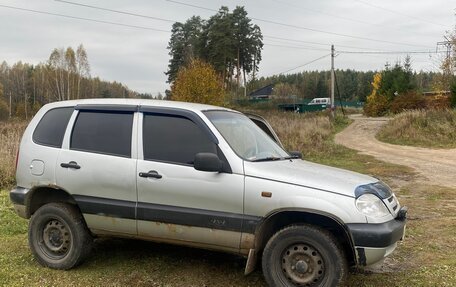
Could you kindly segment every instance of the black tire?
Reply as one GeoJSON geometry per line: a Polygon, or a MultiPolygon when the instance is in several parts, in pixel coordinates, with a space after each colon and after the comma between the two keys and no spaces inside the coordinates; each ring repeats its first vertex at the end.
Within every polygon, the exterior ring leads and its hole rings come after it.
{"type": "Polygon", "coordinates": [[[262,265],[263,273],[267,283],[271,286],[336,286],[342,283],[347,273],[347,262],[345,258],[344,253],[338,246],[337,242],[329,232],[317,227],[309,225],[291,225],[279,231],[272,236],[268,242],[263,252],[262,265]]]}
{"type": "Polygon", "coordinates": [[[50,203],[42,206],[32,216],[29,223],[29,245],[33,254],[38,262],[43,266],[55,269],[70,269],[81,263],[86,256],[90,253],[93,241],[93,239],[88,230],[81,214],[78,209],[71,205],[62,203],[50,203]]]}

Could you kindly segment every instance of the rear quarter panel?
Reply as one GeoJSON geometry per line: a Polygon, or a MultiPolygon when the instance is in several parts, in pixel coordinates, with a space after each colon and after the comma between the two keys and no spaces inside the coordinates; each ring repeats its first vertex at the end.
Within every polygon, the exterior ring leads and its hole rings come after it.
{"type": "Polygon", "coordinates": [[[29,188],[40,185],[55,185],[55,166],[61,148],[50,147],[42,145],[39,145],[33,142],[33,133],[38,123],[46,112],[53,108],[53,105],[47,105],[38,111],[27,127],[22,137],[20,145],[18,162],[16,176],[17,185],[25,188],[29,188]],[[42,170],[42,174],[37,175],[33,175],[31,171],[34,169],[33,162],[34,161],[43,163],[42,170]]]}

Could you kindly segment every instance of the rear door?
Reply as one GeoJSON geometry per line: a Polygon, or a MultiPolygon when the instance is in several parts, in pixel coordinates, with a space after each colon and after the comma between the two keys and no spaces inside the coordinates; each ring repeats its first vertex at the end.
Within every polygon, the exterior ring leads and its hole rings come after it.
{"type": "Polygon", "coordinates": [[[74,123],[73,127],[67,131],[62,149],[58,157],[56,168],[56,184],[74,196],[90,229],[96,233],[137,234],[135,217],[136,199],[136,150],[135,115],[133,107],[120,108],[97,106],[77,106],[78,113],[74,115],[70,125],[74,123]]]}
{"type": "Polygon", "coordinates": [[[169,240],[195,246],[238,252],[240,243],[243,215],[244,175],[232,173],[228,163],[218,146],[218,141],[198,115],[192,112],[181,110],[161,109],[151,109],[140,115],[140,122],[142,126],[140,134],[137,175],[138,203],[137,215],[138,223],[138,235],[165,241],[169,240]],[[193,166],[194,155],[200,152],[208,152],[217,154],[224,162],[224,172],[205,172],[196,170],[193,166]],[[140,173],[156,174],[154,177],[141,177],[140,173]]]}

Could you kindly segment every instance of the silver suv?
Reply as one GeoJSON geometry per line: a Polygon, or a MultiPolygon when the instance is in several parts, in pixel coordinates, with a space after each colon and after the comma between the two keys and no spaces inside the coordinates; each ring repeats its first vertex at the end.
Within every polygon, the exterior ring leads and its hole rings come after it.
{"type": "Polygon", "coordinates": [[[404,235],[406,212],[388,186],[372,177],[300,160],[299,154],[285,151],[273,130],[262,118],[219,107],[187,103],[144,100],[106,100],[97,99],[51,103],[44,106],[31,121],[22,138],[17,165],[17,187],[9,193],[16,211],[21,217],[29,218],[29,245],[38,262],[50,268],[69,269],[80,263],[89,252],[94,237],[107,236],[129,237],[217,250],[247,256],[246,275],[253,270],[260,254],[265,280],[272,286],[333,286],[339,284],[347,273],[348,266],[365,266],[378,262],[393,251],[404,235]]]}

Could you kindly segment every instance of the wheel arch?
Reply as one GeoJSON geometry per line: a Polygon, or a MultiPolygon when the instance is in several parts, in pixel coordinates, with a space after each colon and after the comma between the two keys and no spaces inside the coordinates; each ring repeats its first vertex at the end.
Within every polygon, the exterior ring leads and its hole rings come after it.
{"type": "Polygon", "coordinates": [[[58,186],[54,185],[44,185],[33,187],[28,193],[25,199],[26,217],[29,218],[42,206],[48,203],[54,202],[67,203],[72,205],[76,207],[80,211],[76,201],[75,200],[72,195],[62,188],[58,186]]]}
{"type": "Polygon", "coordinates": [[[323,228],[331,233],[337,240],[344,251],[348,262],[351,266],[356,264],[356,255],[352,237],[343,221],[333,215],[316,210],[293,208],[291,209],[284,209],[276,210],[268,214],[262,221],[257,228],[255,234],[255,250],[257,254],[261,253],[270,238],[279,230],[287,226],[295,224],[308,224],[323,228]]]}

